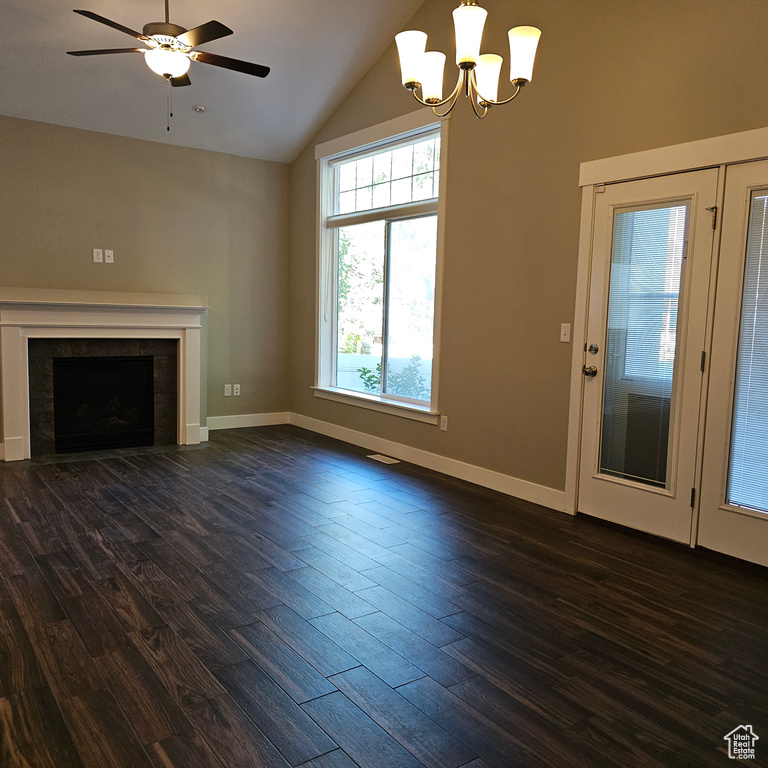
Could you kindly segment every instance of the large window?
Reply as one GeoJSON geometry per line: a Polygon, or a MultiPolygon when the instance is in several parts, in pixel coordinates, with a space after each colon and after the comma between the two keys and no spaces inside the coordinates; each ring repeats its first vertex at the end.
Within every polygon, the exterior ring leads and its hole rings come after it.
{"type": "Polygon", "coordinates": [[[441,127],[433,125],[320,158],[321,222],[320,251],[320,321],[317,394],[364,405],[374,404],[430,415],[435,413],[435,313],[438,276],[438,220],[441,148],[441,127]]]}

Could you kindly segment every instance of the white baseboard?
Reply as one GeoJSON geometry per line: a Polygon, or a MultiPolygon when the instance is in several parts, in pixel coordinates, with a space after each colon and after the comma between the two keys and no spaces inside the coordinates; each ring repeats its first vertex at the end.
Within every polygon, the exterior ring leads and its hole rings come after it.
{"type": "Polygon", "coordinates": [[[207,430],[217,430],[248,427],[267,426],[290,423],[290,414],[286,412],[278,412],[276,413],[250,414],[228,416],[212,417],[207,417],[207,430]]]}
{"type": "Polygon", "coordinates": [[[558,511],[565,511],[565,496],[564,492],[460,461],[385,439],[291,412],[289,423],[293,425],[400,459],[457,478],[558,511]]]}
{"type": "Polygon", "coordinates": [[[201,441],[206,441],[210,430],[285,424],[290,424],[381,453],[524,500],[558,511],[565,511],[565,492],[561,491],[409,446],[299,414],[286,412],[216,417],[207,417],[208,426],[201,429],[201,441]]]}

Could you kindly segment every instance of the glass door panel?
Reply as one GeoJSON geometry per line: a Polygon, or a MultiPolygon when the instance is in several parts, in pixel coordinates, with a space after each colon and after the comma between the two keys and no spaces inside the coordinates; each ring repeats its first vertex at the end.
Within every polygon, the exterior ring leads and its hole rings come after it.
{"type": "Polygon", "coordinates": [[[768,384],[768,160],[729,166],[726,176],[709,379],[697,544],[702,547],[768,566],[768,384]]]}
{"type": "Polygon", "coordinates": [[[599,472],[658,487],[668,487],[668,466],[672,455],[670,429],[677,354],[677,325],[690,203],[683,201],[638,209],[616,210],[614,214],[605,362],[605,375],[599,472]]]}
{"type": "Polygon", "coordinates": [[[713,169],[606,185],[595,191],[592,254],[589,293],[587,343],[582,360],[584,374],[578,512],[689,544],[693,528],[691,490],[694,486],[702,380],[701,355],[705,343],[713,238],[711,207],[716,203],[718,171],[713,169]]]}
{"type": "Polygon", "coordinates": [[[752,194],[748,232],[736,379],[727,502],[732,505],[768,512],[768,373],[768,191],[759,191],[752,194]]]}

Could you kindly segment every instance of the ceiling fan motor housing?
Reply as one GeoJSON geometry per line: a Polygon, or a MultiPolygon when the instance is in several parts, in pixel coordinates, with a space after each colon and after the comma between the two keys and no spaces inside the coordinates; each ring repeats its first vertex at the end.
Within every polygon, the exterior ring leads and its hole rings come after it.
{"type": "Polygon", "coordinates": [[[148,37],[152,37],[158,35],[173,37],[177,37],[182,34],[189,31],[182,26],[166,22],[153,22],[146,24],[143,28],[143,34],[148,37]]]}

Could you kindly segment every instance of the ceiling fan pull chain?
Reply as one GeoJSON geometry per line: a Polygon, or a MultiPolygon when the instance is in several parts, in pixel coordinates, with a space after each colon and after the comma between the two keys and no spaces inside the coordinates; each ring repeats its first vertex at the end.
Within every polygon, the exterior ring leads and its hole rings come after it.
{"type": "Polygon", "coordinates": [[[167,83],[167,95],[166,99],[167,103],[167,132],[170,132],[170,119],[172,116],[172,104],[171,100],[172,98],[171,81],[169,77],[166,81],[167,83]]]}

